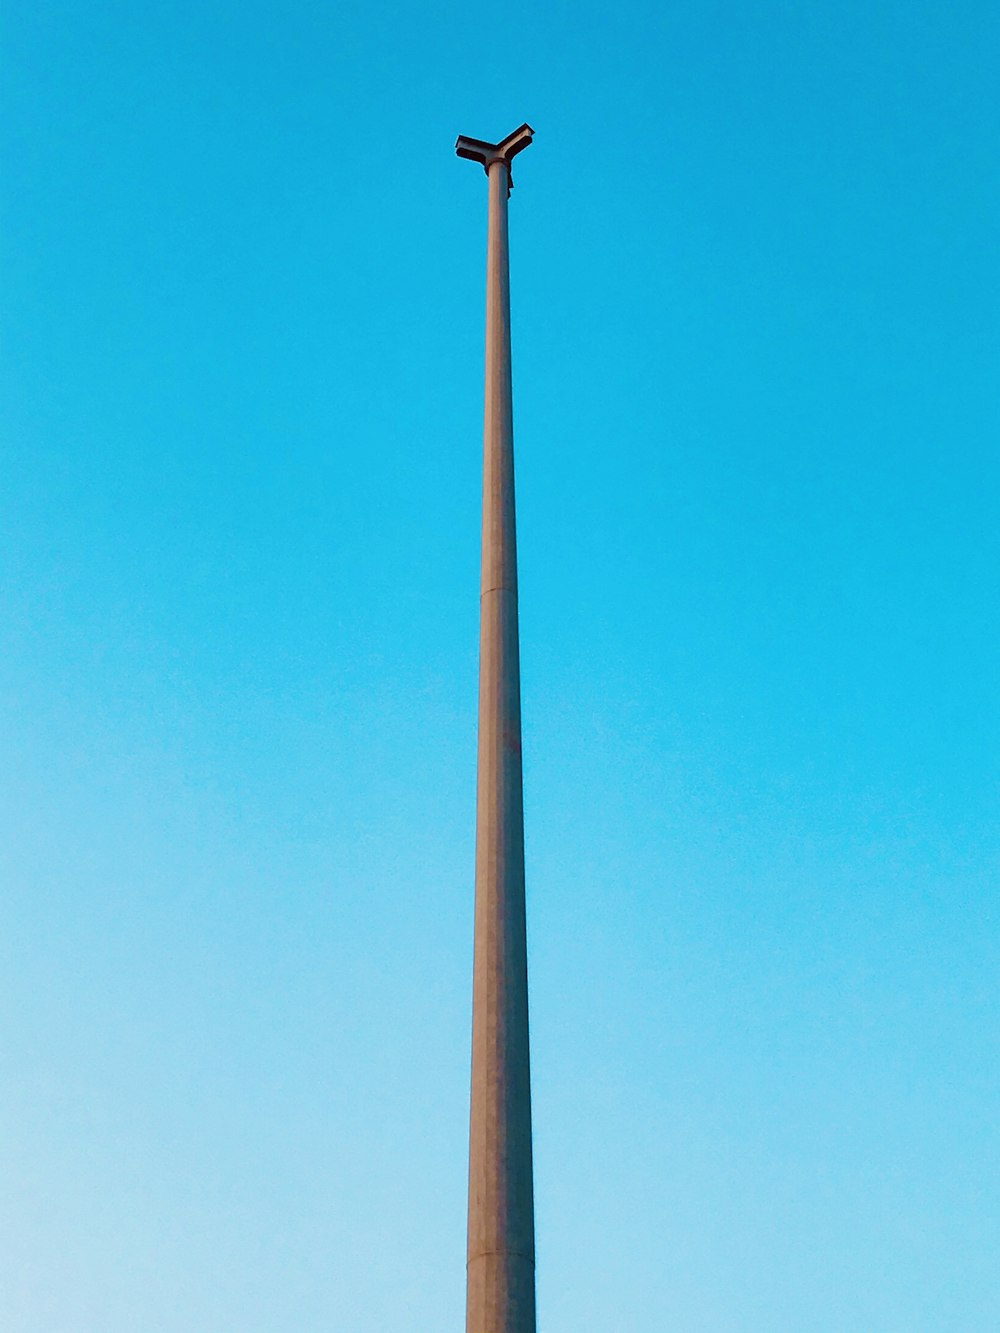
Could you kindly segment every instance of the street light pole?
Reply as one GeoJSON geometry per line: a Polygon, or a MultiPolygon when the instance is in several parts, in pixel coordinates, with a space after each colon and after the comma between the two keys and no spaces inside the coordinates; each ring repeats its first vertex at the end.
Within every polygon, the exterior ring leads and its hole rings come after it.
{"type": "Polygon", "coordinates": [[[534,133],[526,124],[498,144],[460,137],[455,148],[459,156],[482,163],[489,179],[487,283],[476,868],[466,1333],[535,1333],[535,1262],[525,906],[517,581],[515,520],[507,209],[513,157],[530,144],[534,133]]]}

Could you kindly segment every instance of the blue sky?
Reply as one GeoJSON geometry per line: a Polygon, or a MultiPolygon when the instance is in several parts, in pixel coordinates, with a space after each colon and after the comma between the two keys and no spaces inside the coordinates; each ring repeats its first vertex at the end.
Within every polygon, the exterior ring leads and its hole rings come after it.
{"type": "Polygon", "coordinates": [[[0,1323],[8,1333],[402,1333],[463,1327],[486,180],[452,153],[457,134],[496,138],[528,119],[538,137],[518,163],[511,226],[541,1333],[994,1333],[1000,1325],[998,1131],[998,479],[998,16],[990,4],[909,2],[438,5],[7,2],[2,20],[3,414],[0,622],[0,993],[3,1008],[0,1323]]]}

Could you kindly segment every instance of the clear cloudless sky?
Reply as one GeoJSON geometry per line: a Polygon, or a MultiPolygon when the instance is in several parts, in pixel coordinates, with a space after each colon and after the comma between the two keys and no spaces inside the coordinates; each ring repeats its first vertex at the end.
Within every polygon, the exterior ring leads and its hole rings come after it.
{"type": "Polygon", "coordinates": [[[518,162],[511,207],[540,1333],[995,1333],[1000,1326],[1000,964],[998,391],[1000,16],[992,3],[901,0],[433,5],[261,0],[7,0],[0,22],[3,316],[0,584],[0,1326],[8,1333],[418,1333],[463,1329],[470,1005],[486,180],[452,151],[458,133],[496,139],[528,119],[538,138],[518,162]]]}

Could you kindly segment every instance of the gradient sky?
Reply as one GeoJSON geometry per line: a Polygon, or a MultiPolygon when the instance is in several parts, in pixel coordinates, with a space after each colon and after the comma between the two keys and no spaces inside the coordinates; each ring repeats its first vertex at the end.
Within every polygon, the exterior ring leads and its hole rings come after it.
{"type": "Polygon", "coordinates": [[[3,287],[0,764],[0,1326],[8,1333],[422,1333],[463,1329],[486,179],[452,152],[457,133],[496,139],[528,119],[538,138],[519,160],[511,208],[540,1333],[995,1333],[1000,1326],[1000,961],[998,392],[1000,18],[993,4],[882,0],[431,6],[339,2],[6,0],[2,20],[3,287]]]}

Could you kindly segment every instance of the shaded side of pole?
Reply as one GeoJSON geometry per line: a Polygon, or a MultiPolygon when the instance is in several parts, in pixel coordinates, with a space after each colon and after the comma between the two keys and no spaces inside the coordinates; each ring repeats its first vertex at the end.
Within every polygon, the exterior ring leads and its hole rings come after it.
{"type": "Polygon", "coordinates": [[[489,164],[489,196],[481,607],[474,984],[468,1247],[467,1333],[535,1333],[534,1234],[524,870],[523,818],[507,216],[509,165],[497,159],[489,164]]]}

